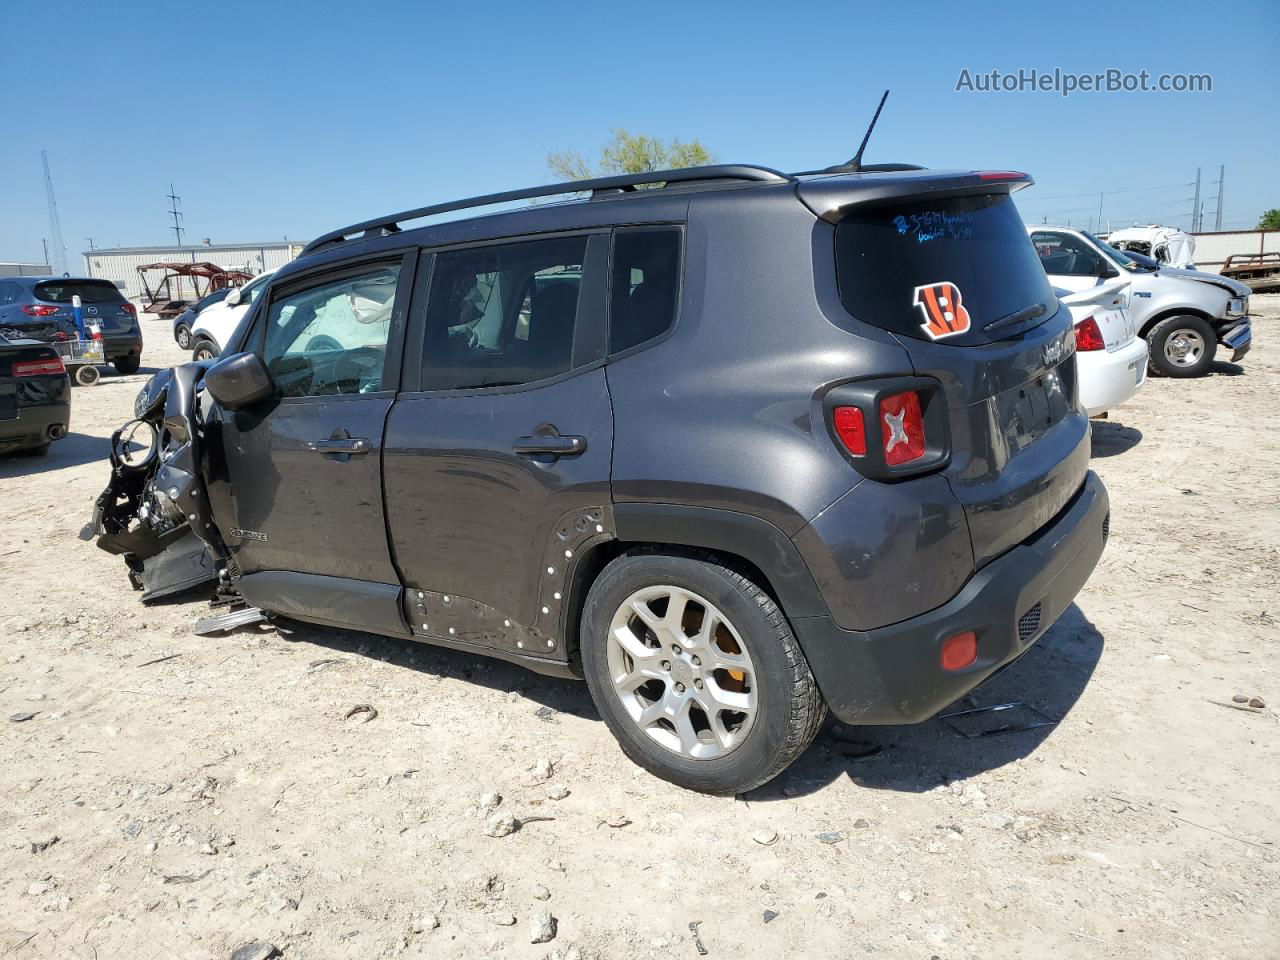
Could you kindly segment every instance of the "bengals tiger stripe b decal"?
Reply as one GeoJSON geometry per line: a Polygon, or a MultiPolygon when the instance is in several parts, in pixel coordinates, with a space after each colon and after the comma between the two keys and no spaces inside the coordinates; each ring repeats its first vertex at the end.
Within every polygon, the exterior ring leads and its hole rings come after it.
{"type": "Polygon", "coordinates": [[[937,282],[915,287],[913,305],[919,307],[924,315],[925,321],[921,326],[932,340],[937,340],[969,331],[971,324],[969,313],[962,303],[962,296],[955,284],[948,282],[937,282]]]}

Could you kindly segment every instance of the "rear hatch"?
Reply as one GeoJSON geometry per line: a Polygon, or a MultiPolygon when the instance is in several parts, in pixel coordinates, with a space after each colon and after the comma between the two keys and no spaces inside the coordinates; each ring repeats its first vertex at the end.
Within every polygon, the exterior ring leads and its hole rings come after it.
{"type": "Polygon", "coordinates": [[[114,284],[105,280],[83,279],[55,279],[36,284],[33,289],[35,305],[55,308],[53,312],[41,317],[31,317],[33,326],[47,326],[52,322],[57,329],[74,330],[73,296],[79,296],[81,300],[82,318],[86,323],[97,322],[105,335],[116,335],[130,332],[135,320],[131,307],[114,284]]]}
{"type": "Polygon", "coordinates": [[[1089,457],[1087,417],[1078,409],[1073,328],[1069,311],[1062,307],[1049,284],[1010,196],[1008,183],[989,183],[982,174],[906,180],[901,195],[882,189],[874,200],[842,206],[834,235],[840,298],[854,321],[889,330],[906,350],[918,375],[939,379],[946,395],[952,457],[943,471],[967,516],[976,564],[981,566],[1031,536],[1069,503],[1083,484],[1089,457]]]}

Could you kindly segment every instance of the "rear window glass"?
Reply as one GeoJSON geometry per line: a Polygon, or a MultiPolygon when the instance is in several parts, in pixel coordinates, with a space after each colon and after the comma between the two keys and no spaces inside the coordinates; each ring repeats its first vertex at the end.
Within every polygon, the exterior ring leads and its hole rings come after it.
{"type": "Polygon", "coordinates": [[[1047,320],[1057,309],[1056,300],[1010,195],[998,194],[879,206],[858,212],[838,224],[835,243],[840,298],[848,311],[859,320],[898,334],[962,345],[983,343],[1008,337],[1047,320]],[[1021,314],[1026,319],[983,333],[985,325],[1021,314]]]}
{"type": "Polygon", "coordinates": [[[60,303],[71,303],[73,296],[80,296],[82,303],[111,303],[123,301],[123,297],[115,285],[107,281],[81,280],[67,280],[65,281],[47,281],[36,285],[33,292],[36,299],[47,302],[60,303]]]}

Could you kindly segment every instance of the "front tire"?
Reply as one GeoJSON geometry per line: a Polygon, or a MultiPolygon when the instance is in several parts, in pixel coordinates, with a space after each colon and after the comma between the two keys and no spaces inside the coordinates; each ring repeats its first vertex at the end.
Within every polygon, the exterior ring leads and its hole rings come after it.
{"type": "Polygon", "coordinates": [[[1156,324],[1147,335],[1151,368],[1157,373],[1174,378],[1188,378],[1203,375],[1214,361],[1217,345],[1217,336],[1211,325],[1202,318],[1194,315],[1181,315],[1167,318],[1156,324]]]}
{"type": "Polygon", "coordinates": [[[191,348],[191,332],[189,327],[184,324],[179,326],[175,332],[175,340],[181,349],[187,350],[191,348]]]}
{"type": "Polygon", "coordinates": [[[213,344],[206,340],[201,339],[196,341],[193,351],[192,356],[193,361],[198,361],[218,358],[219,352],[213,344]]]}
{"type": "Polygon", "coordinates": [[[796,639],[780,609],[761,587],[708,552],[670,553],[642,550],[622,555],[605,567],[589,590],[582,616],[581,647],[585,677],[598,710],[628,757],[658,777],[689,789],[716,794],[742,794],[773,779],[805,751],[826,716],[826,707],[796,639]]]}

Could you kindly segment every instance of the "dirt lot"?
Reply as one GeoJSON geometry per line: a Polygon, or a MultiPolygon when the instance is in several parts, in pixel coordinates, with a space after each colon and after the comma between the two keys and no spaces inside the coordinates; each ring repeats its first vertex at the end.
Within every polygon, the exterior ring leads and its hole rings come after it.
{"type": "Polygon", "coordinates": [[[74,392],[73,433],[46,458],[0,461],[3,664],[0,673],[0,957],[225,959],[246,942],[272,942],[288,960],[396,956],[641,957],[1177,958],[1280,957],[1280,783],[1278,630],[1280,615],[1280,296],[1255,298],[1257,347],[1239,368],[1222,362],[1204,381],[1152,380],[1137,400],[1095,428],[1095,467],[1109,486],[1114,509],[1110,547],[1077,603],[1027,657],[970,698],[980,706],[1021,700],[1059,723],[970,741],[938,719],[913,728],[827,729],[787,775],[749,796],[717,800],[682,791],[643,774],[623,757],[592,708],[584,686],[425,646],[305,626],[200,639],[189,628],[206,607],[196,600],[144,610],[130,590],[121,563],[75,537],[106,479],[106,443],[150,369],[181,359],[164,322],[145,321],[148,369],[74,392]],[[481,796],[494,791],[522,826],[508,837],[487,837],[481,796]],[[533,945],[537,924],[553,916],[555,938],[533,945]],[[357,703],[376,706],[377,718],[343,717],[357,703]],[[1236,694],[1263,698],[1261,711],[1232,704],[1236,694]]]}

